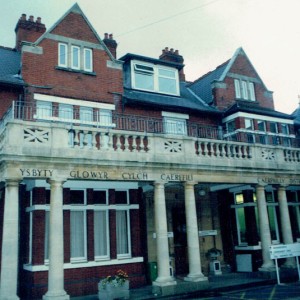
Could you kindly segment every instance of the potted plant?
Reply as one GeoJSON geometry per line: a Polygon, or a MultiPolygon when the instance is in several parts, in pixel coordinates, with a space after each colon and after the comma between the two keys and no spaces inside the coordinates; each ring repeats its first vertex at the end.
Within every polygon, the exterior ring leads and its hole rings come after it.
{"type": "Polygon", "coordinates": [[[118,298],[122,298],[129,299],[129,283],[128,276],[126,272],[122,270],[118,270],[115,275],[110,275],[100,281],[98,285],[98,296],[99,300],[110,300],[118,298]]]}

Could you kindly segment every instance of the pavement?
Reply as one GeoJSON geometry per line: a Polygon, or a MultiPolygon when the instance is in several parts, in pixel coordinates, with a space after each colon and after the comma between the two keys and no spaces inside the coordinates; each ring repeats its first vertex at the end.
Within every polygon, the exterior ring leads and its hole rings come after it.
{"type": "MultiPolygon", "coordinates": [[[[152,289],[152,285],[148,285],[144,287],[135,289],[130,289],[130,299],[140,300],[159,299],[189,299],[212,298],[218,296],[222,297],[214,299],[228,299],[226,295],[231,295],[230,299],[256,299],[246,297],[246,291],[261,289],[265,294],[269,292],[268,296],[259,299],[300,299],[300,285],[298,276],[284,280],[282,280],[282,286],[277,284],[276,276],[271,278],[263,278],[259,272],[252,272],[250,273],[229,273],[208,277],[208,281],[204,281],[196,284],[191,283],[179,278],[176,279],[177,283],[174,290],[174,294],[170,295],[163,295],[153,294],[152,289]],[[285,295],[278,298],[275,297],[275,292],[278,294],[282,293],[285,295]],[[290,298],[288,295],[289,290],[293,291],[290,298]],[[235,297],[231,296],[235,293],[240,296],[235,297]],[[270,287],[270,289],[266,289],[266,285],[270,287]],[[290,284],[291,288],[287,288],[290,284]]],[[[75,297],[70,298],[73,300],[98,300],[98,295],[89,295],[91,296],[75,297]]]]}

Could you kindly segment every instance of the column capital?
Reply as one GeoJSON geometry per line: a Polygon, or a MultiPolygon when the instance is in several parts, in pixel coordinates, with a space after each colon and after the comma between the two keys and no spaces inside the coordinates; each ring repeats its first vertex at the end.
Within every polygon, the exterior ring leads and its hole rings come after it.
{"type": "Polygon", "coordinates": [[[49,178],[45,181],[51,185],[55,185],[60,186],[58,185],[63,185],[67,180],[66,178],[49,178]]]}
{"type": "Polygon", "coordinates": [[[195,181],[184,181],[183,183],[185,187],[193,187],[199,183],[195,181]]]}
{"type": "Polygon", "coordinates": [[[21,178],[5,178],[5,186],[10,187],[14,186],[18,186],[20,184],[21,180],[21,178]]]}
{"type": "Polygon", "coordinates": [[[153,182],[153,186],[158,186],[156,187],[161,186],[165,186],[166,183],[169,183],[161,180],[158,180],[153,182]]]}

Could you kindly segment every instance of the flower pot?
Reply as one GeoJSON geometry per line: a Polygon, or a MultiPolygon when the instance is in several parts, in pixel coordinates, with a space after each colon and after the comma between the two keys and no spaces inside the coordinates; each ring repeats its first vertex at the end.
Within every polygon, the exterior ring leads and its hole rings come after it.
{"type": "Polygon", "coordinates": [[[107,282],[104,286],[101,280],[99,283],[98,286],[98,299],[101,300],[111,300],[120,298],[129,299],[129,281],[127,280],[122,285],[118,285],[116,282],[108,283],[107,282]]]}

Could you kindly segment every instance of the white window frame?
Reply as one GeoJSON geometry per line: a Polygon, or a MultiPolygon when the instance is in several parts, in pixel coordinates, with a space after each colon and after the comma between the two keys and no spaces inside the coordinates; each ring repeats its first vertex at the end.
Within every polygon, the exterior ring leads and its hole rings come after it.
{"type": "Polygon", "coordinates": [[[38,101],[40,100],[36,101],[36,113],[34,117],[38,119],[48,119],[52,117],[52,102],[44,101],[38,101]]]}
{"type": "Polygon", "coordinates": [[[99,121],[102,127],[103,126],[111,126],[112,124],[112,112],[111,110],[101,109],[99,111],[99,116],[100,120],[99,121]]]}
{"type": "Polygon", "coordinates": [[[93,53],[92,49],[88,48],[84,48],[83,50],[84,56],[83,54],[84,58],[84,67],[83,65],[84,70],[88,72],[92,72],[93,70],[93,53]],[[87,60],[88,58],[88,62],[87,64],[87,60]],[[89,65],[91,66],[88,66],[89,65]]]}
{"type": "Polygon", "coordinates": [[[79,46],[71,45],[71,68],[77,70],[79,70],[81,66],[80,58],[81,54],[80,48],[79,46]],[[76,58],[78,62],[78,65],[74,64],[76,58]],[[77,50],[77,52],[74,51],[77,50]],[[76,56],[75,54],[76,52],[76,56]]]}
{"type": "Polygon", "coordinates": [[[80,106],[79,111],[80,109],[80,121],[82,121],[82,123],[92,123],[94,122],[93,109],[92,107],[80,106]]]}
{"type": "Polygon", "coordinates": [[[63,43],[59,43],[58,46],[58,65],[61,67],[68,67],[68,44],[63,43]],[[64,49],[63,54],[62,52],[62,48],[64,49]],[[61,58],[64,57],[64,60],[61,58]]]}
{"type": "Polygon", "coordinates": [[[180,93],[179,88],[179,81],[178,70],[175,68],[173,68],[161,65],[156,65],[139,61],[135,60],[131,61],[131,70],[132,88],[140,90],[148,91],[158,93],[172,95],[179,96],[180,93]],[[153,89],[142,88],[142,87],[137,86],[136,79],[136,74],[144,74],[145,76],[149,76],[153,77],[153,89]],[[159,78],[167,78],[171,80],[173,79],[175,83],[175,91],[173,92],[168,92],[160,90],[159,82],[159,78]],[[159,75],[159,70],[165,70],[167,71],[174,72],[174,78],[170,76],[163,75],[159,75]],[[139,67],[144,67],[142,66],[146,67],[144,69],[139,67]]]}
{"type": "Polygon", "coordinates": [[[234,79],[235,94],[237,99],[240,99],[252,101],[256,101],[255,92],[255,88],[254,83],[249,81],[238,79],[234,79]]]}
{"type": "Polygon", "coordinates": [[[59,103],[59,112],[58,110],[59,119],[63,121],[72,121],[74,119],[73,110],[73,106],[69,104],[59,103]]]}
{"type": "Polygon", "coordinates": [[[189,115],[185,114],[167,112],[163,111],[162,113],[163,119],[164,129],[164,133],[168,134],[181,135],[187,135],[187,127],[186,120],[189,119],[189,115]],[[175,125],[175,129],[174,131],[174,127],[175,125]]]}

